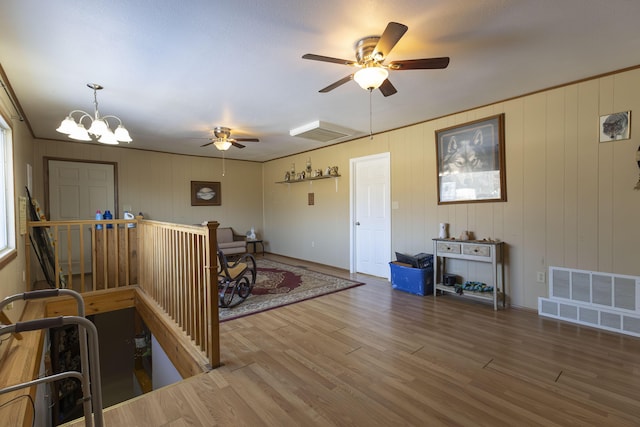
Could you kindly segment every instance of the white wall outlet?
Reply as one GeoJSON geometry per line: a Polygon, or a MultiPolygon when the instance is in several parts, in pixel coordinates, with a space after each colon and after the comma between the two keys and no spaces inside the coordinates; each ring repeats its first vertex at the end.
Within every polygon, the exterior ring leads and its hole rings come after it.
{"type": "Polygon", "coordinates": [[[545,277],[545,273],[543,272],[537,272],[537,282],[540,283],[545,283],[546,281],[545,277]]]}
{"type": "Polygon", "coordinates": [[[315,247],[315,241],[311,241],[311,246],[312,248],[315,247]]]}

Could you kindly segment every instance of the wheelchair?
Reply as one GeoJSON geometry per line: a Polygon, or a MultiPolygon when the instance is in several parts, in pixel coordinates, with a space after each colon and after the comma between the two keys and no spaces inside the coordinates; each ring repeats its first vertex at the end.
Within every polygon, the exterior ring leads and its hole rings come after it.
{"type": "Polygon", "coordinates": [[[224,308],[231,308],[243,302],[251,293],[256,281],[257,271],[256,262],[254,256],[248,253],[242,255],[232,261],[228,260],[224,253],[218,249],[218,258],[219,262],[218,277],[219,307],[224,308]]]}

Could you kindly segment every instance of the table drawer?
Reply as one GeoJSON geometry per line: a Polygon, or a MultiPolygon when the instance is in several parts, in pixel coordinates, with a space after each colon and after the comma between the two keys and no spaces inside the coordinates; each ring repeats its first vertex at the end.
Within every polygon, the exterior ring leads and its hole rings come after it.
{"type": "Polygon", "coordinates": [[[461,245],[460,243],[438,242],[437,245],[437,252],[440,253],[445,253],[460,254],[461,252],[461,245]]]}
{"type": "Polygon", "coordinates": [[[491,257],[491,247],[486,245],[465,244],[462,249],[464,255],[470,255],[484,257],[491,257]]]}

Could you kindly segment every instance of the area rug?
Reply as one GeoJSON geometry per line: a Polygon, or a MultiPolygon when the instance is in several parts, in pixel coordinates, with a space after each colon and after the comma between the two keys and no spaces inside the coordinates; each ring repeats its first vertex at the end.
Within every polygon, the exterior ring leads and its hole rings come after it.
{"type": "Polygon", "coordinates": [[[251,295],[243,303],[231,308],[219,308],[219,315],[220,322],[229,320],[287,305],[358,286],[362,283],[340,278],[309,270],[303,267],[299,267],[264,259],[257,259],[258,272],[256,282],[251,295]]]}

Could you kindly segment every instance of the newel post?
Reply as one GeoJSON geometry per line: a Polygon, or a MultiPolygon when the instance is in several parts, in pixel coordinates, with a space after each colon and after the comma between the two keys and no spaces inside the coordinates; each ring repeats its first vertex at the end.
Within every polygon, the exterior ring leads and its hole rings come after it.
{"type": "Polygon", "coordinates": [[[206,225],[208,229],[207,245],[208,245],[207,255],[208,259],[205,260],[205,265],[208,266],[207,273],[207,283],[209,288],[207,293],[207,313],[209,313],[208,330],[209,331],[207,355],[210,363],[213,368],[220,366],[220,346],[219,331],[218,292],[217,269],[218,271],[217,244],[217,229],[220,224],[216,221],[208,221],[206,225]]]}
{"type": "Polygon", "coordinates": [[[150,262],[148,261],[151,257],[151,254],[145,252],[149,249],[144,247],[143,231],[142,226],[142,220],[145,218],[141,215],[135,215],[136,223],[136,236],[137,240],[136,244],[137,256],[137,283],[143,290],[148,291],[146,287],[146,270],[145,272],[146,265],[150,262]]]}

